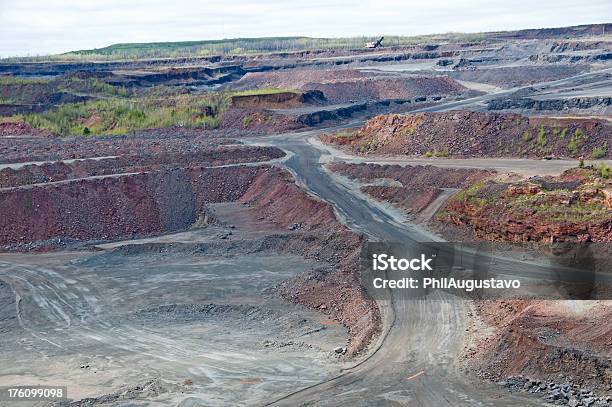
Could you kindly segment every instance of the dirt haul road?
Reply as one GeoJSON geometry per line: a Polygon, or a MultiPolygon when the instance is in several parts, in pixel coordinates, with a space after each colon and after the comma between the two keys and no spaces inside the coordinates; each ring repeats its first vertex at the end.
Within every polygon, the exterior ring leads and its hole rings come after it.
{"type": "MultiPolygon", "coordinates": [[[[333,378],[275,401],[272,405],[299,405],[313,403],[324,405],[384,405],[399,402],[404,404],[430,406],[483,405],[541,405],[537,401],[522,399],[505,394],[493,385],[473,384],[460,372],[456,363],[464,343],[468,310],[468,302],[456,298],[440,296],[423,300],[414,300],[401,291],[389,293],[389,298],[378,302],[385,317],[384,340],[368,359],[355,366],[345,370],[333,378]]],[[[278,146],[291,151],[294,155],[285,163],[304,186],[321,198],[333,204],[342,219],[351,227],[367,235],[374,240],[400,241],[405,243],[430,241],[432,237],[415,227],[398,223],[391,215],[367,202],[356,197],[347,189],[335,183],[320,165],[321,152],[308,143],[303,136],[297,139],[273,143],[278,146]]],[[[508,270],[516,269],[516,265],[506,264],[508,270]]]]}
{"type": "MultiPolygon", "coordinates": [[[[434,297],[417,300],[410,298],[409,290],[390,291],[387,298],[378,302],[384,317],[383,339],[375,345],[369,356],[352,367],[343,370],[338,375],[275,400],[265,405],[310,405],[349,406],[393,405],[400,404],[422,406],[515,406],[544,405],[543,401],[509,393],[492,384],[474,383],[461,372],[457,363],[466,340],[466,330],[468,321],[469,303],[463,300],[438,294],[434,297]]],[[[277,146],[292,154],[284,164],[310,192],[331,203],[344,222],[350,227],[367,235],[373,240],[399,241],[405,243],[429,242],[433,237],[415,226],[400,223],[390,214],[353,194],[349,189],[336,183],[322,167],[322,163],[330,160],[328,149],[320,145],[308,143],[308,139],[331,129],[322,129],[313,131],[261,138],[252,142],[277,146]]],[[[488,99],[511,91],[506,91],[457,102],[453,102],[423,109],[429,111],[439,111],[476,107],[488,99]]],[[[521,261],[498,258],[496,267],[511,274],[522,267],[521,261]]],[[[541,84],[538,88],[552,88],[569,84],[588,75],[584,74],[572,78],[541,84]]],[[[534,164],[527,161],[529,168],[534,164]]],[[[543,166],[549,163],[539,161],[543,166]]],[[[350,127],[360,123],[353,122],[350,127]]]]}

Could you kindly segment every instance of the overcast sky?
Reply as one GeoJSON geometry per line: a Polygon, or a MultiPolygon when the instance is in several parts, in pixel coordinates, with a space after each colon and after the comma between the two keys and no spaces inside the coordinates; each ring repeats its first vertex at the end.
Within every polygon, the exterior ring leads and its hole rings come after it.
{"type": "Polygon", "coordinates": [[[472,32],[526,28],[552,27],[612,21],[612,6],[610,0],[372,0],[358,1],[336,0],[174,0],[0,0],[0,56],[38,55],[107,46],[114,43],[195,40],[243,37],[302,35],[328,37],[388,34],[407,35],[453,32],[472,32]]]}

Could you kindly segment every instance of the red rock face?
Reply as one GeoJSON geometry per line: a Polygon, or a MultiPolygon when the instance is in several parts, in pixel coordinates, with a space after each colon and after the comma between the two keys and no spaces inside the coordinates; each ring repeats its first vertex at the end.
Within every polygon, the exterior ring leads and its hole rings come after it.
{"type": "Polygon", "coordinates": [[[0,124],[0,138],[5,137],[48,137],[52,135],[50,133],[35,129],[26,123],[22,122],[5,122],[0,124]]]}
{"type": "Polygon", "coordinates": [[[608,122],[591,119],[568,119],[530,118],[516,114],[461,111],[435,113],[421,113],[409,115],[381,115],[370,120],[358,131],[350,137],[335,137],[330,135],[323,137],[323,141],[347,146],[354,153],[365,154],[422,156],[427,154],[462,157],[544,157],[549,156],[590,157],[596,147],[603,149],[605,155],[610,156],[607,146],[612,128],[608,122]]]}
{"type": "Polygon", "coordinates": [[[117,178],[111,178],[36,188],[0,192],[0,201],[2,205],[2,216],[0,220],[0,240],[3,244],[24,243],[48,239],[56,236],[84,240],[100,238],[109,239],[136,234],[149,234],[163,231],[162,221],[149,183],[150,175],[139,175],[117,178]]]}
{"type": "Polygon", "coordinates": [[[611,310],[601,304],[592,308],[588,313],[580,314],[572,312],[560,302],[554,301],[520,300],[504,300],[502,301],[480,301],[475,303],[476,309],[483,321],[492,327],[492,333],[479,341],[467,354],[470,359],[470,364],[496,380],[519,374],[547,380],[556,380],[562,373],[566,380],[606,391],[612,382],[612,377],[605,373],[609,368],[609,360],[606,356],[612,343],[610,337],[612,328],[608,322],[611,310]]]}
{"type": "Polygon", "coordinates": [[[62,162],[57,162],[40,165],[27,165],[17,169],[7,168],[0,170],[0,188],[12,187],[33,184],[44,183],[96,176],[157,170],[167,167],[217,166],[247,162],[272,160],[281,157],[285,154],[280,149],[267,147],[220,147],[211,149],[200,149],[196,152],[184,153],[167,153],[141,155],[135,154],[124,155],[117,157],[95,160],[85,160],[68,163],[62,162]]]}
{"type": "Polygon", "coordinates": [[[88,179],[37,186],[27,186],[0,191],[0,244],[28,243],[58,237],[81,240],[110,239],[155,234],[186,229],[194,222],[199,211],[203,211],[206,203],[234,201],[241,197],[258,176],[269,170],[263,167],[245,167],[211,168],[197,167],[193,168],[152,172],[97,179],[88,179]]]}
{"type": "Polygon", "coordinates": [[[513,184],[490,182],[471,195],[465,193],[449,200],[441,214],[441,220],[471,227],[477,238],[494,241],[525,242],[529,241],[550,243],[555,242],[612,242],[612,212],[608,203],[608,188],[604,180],[599,179],[565,182],[564,180],[575,178],[570,174],[565,174],[560,177],[543,180],[534,178],[530,181],[513,184]]]}

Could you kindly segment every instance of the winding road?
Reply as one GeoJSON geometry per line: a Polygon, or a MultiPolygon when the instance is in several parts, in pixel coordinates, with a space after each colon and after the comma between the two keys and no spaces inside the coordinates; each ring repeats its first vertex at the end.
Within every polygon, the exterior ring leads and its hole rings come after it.
{"type": "MultiPolygon", "coordinates": [[[[417,300],[409,298],[402,290],[389,293],[389,298],[380,300],[378,304],[385,318],[383,339],[366,360],[317,385],[303,389],[265,405],[285,405],[290,406],[311,404],[340,406],[345,405],[394,405],[398,404],[429,406],[488,405],[492,406],[541,405],[539,401],[512,396],[493,385],[472,382],[460,370],[457,363],[464,341],[469,303],[460,299],[438,295],[434,298],[417,300]]],[[[352,194],[349,190],[334,182],[320,164],[325,153],[307,141],[313,134],[304,134],[295,138],[275,138],[273,144],[291,152],[293,156],[284,163],[303,186],[322,199],[332,204],[343,221],[351,228],[367,235],[374,240],[398,241],[405,243],[430,241],[432,237],[417,227],[400,223],[383,210],[352,194]]]]}
{"type": "MultiPolygon", "coordinates": [[[[469,302],[449,295],[437,294],[430,298],[416,300],[409,297],[408,290],[396,290],[388,293],[388,298],[377,301],[385,320],[381,340],[372,346],[369,355],[354,366],[343,370],[337,375],[264,404],[283,406],[309,405],[352,406],[395,405],[428,406],[528,406],[545,404],[540,399],[509,393],[500,387],[467,376],[459,367],[459,359],[466,340],[466,329],[469,322],[469,302]]],[[[404,242],[408,244],[431,241],[432,237],[416,226],[400,222],[384,210],[357,196],[347,188],[335,182],[323,168],[323,163],[331,160],[334,152],[312,139],[318,135],[337,128],[326,128],[302,132],[257,138],[251,143],[277,146],[290,153],[290,157],[283,164],[309,192],[332,204],[340,218],[351,228],[366,235],[373,240],[404,242]]],[[[477,108],[488,100],[510,94],[520,88],[515,88],[473,98],[431,106],[417,111],[443,111],[456,109],[477,108]]],[[[510,162],[528,172],[549,167],[554,172],[576,164],[570,162],[523,160],[510,162]]],[[[602,71],[540,84],[537,89],[549,89],[566,86],[602,71]]],[[[497,268],[511,272],[521,268],[521,261],[501,258],[497,268]]],[[[486,160],[479,165],[484,168],[496,168],[496,160],[486,160]]],[[[363,121],[355,121],[339,128],[355,126],[363,121]]]]}

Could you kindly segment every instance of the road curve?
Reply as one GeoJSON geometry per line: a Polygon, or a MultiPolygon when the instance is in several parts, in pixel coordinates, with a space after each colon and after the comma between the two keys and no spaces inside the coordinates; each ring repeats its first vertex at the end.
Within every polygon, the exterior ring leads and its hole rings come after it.
{"type": "MultiPolygon", "coordinates": [[[[297,405],[370,406],[375,405],[448,406],[522,406],[543,405],[543,401],[508,392],[492,384],[468,377],[460,368],[458,362],[464,344],[469,305],[468,301],[437,293],[433,297],[419,300],[409,298],[408,290],[388,292],[388,298],[378,301],[379,306],[385,311],[383,339],[364,361],[316,384],[271,401],[264,405],[293,406],[297,405]]],[[[352,194],[350,190],[334,182],[322,167],[322,162],[329,160],[330,151],[323,146],[307,142],[309,138],[333,129],[327,128],[260,138],[251,142],[277,146],[292,154],[283,164],[307,190],[333,205],[336,211],[348,226],[376,240],[399,241],[408,244],[429,241],[429,237],[416,227],[399,223],[383,210],[352,194]]],[[[492,98],[509,94],[519,88],[425,108],[418,111],[442,111],[477,106],[492,98]]],[[[540,84],[540,89],[568,85],[591,74],[581,74],[574,77],[540,84]]],[[[520,261],[506,260],[505,269],[515,268],[520,261]]],[[[338,127],[356,126],[362,120],[338,127]]]]}
{"type": "MultiPolygon", "coordinates": [[[[320,405],[389,405],[404,404],[426,406],[444,406],[473,405],[491,406],[542,405],[538,402],[509,394],[493,385],[485,383],[474,383],[462,373],[456,363],[462,350],[469,304],[464,300],[438,295],[434,298],[419,300],[411,299],[401,292],[390,292],[387,299],[379,301],[379,306],[387,311],[384,326],[386,335],[379,348],[364,362],[318,384],[275,400],[267,405],[307,405],[313,403],[320,405]]],[[[374,240],[400,241],[405,243],[430,241],[430,237],[418,228],[396,222],[389,214],[352,194],[349,190],[334,182],[321,166],[323,152],[307,142],[307,137],[311,137],[314,133],[290,138],[275,138],[273,144],[292,153],[291,157],[284,165],[295,175],[299,183],[322,199],[332,204],[340,216],[351,228],[366,234],[374,240]]]]}

